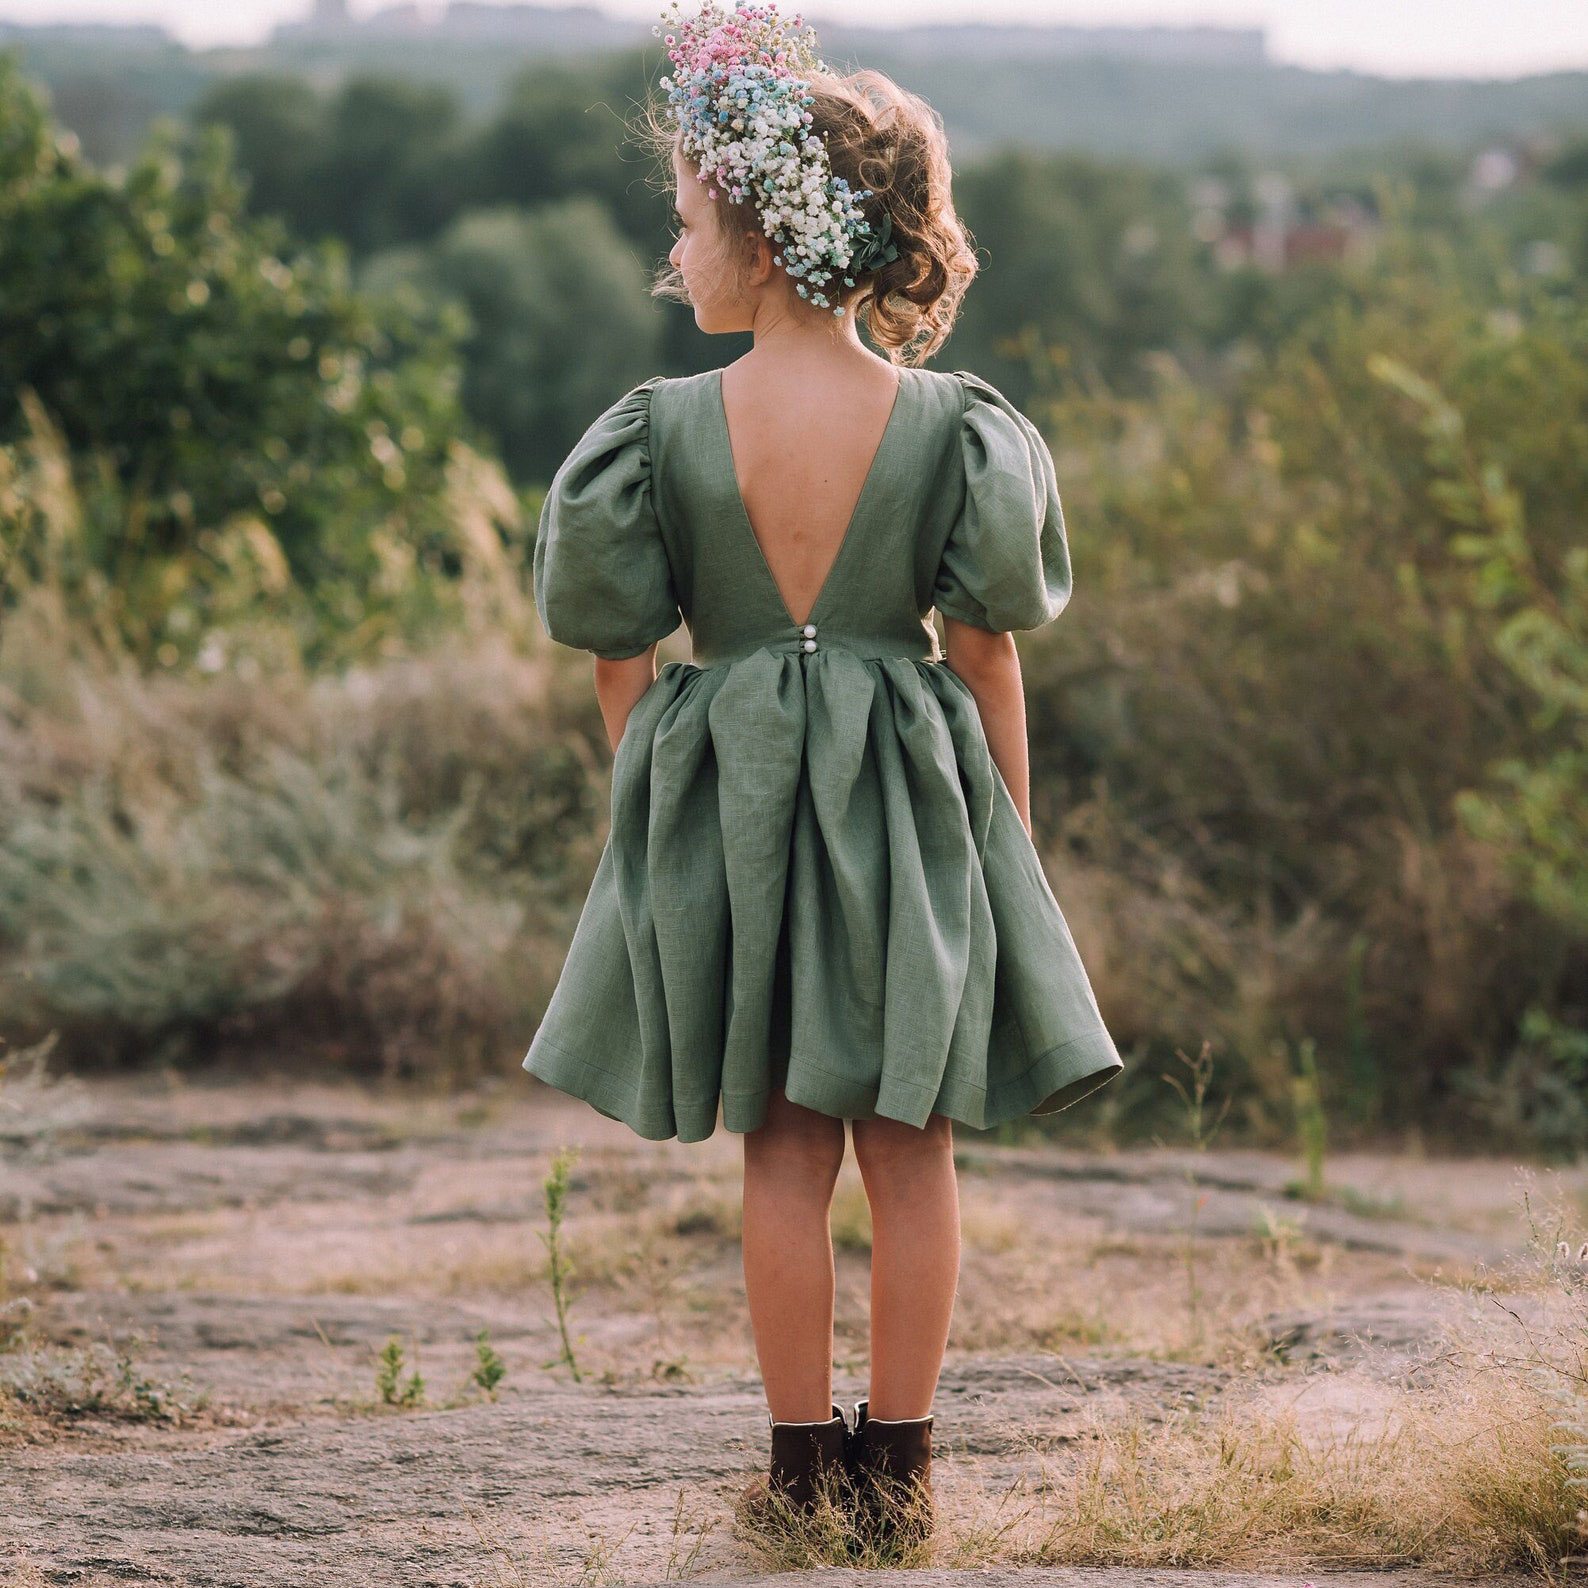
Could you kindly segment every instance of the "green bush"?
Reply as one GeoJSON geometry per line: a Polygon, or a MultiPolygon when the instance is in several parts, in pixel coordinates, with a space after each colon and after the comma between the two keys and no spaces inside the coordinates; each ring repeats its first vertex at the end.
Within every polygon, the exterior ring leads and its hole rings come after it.
{"type": "Polygon", "coordinates": [[[1027,646],[1037,805],[1065,841],[1056,860],[1101,973],[1105,1007],[1123,1040],[1146,1053],[1208,1037],[1240,1066],[1250,1122],[1278,1129],[1299,1044],[1313,1039],[1327,1098],[1350,1119],[1458,1127],[1505,1072],[1512,1051],[1541,1049],[1523,1030],[1532,1010],[1570,1028],[1588,1025],[1580,893],[1588,851],[1582,774],[1581,516],[1588,421],[1588,321],[1581,309],[1535,294],[1494,305],[1421,250],[1394,248],[1382,265],[1220,393],[1163,367],[1156,393],[1137,401],[1066,392],[1047,404],[1079,560],[1073,612],[1027,646]]]}
{"type": "Polygon", "coordinates": [[[355,654],[427,621],[426,609],[461,562],[448,484],[464,438],[455,343],[461,324],[371,308],[352,291],[338,251],[290,249],[278,226],[246,219],[223,133],[210,131],[185,150],[170,138],[154,143],[119,181],[92,171],[56,137],[39,101],[8,59],[0,59],[0,363],[0,443],[37,441],[43,420],[59,431],[80,491],[82,552],[116,618],[145,653],[181,651],[200,625],[190,612],[168,629],[173,607],[160,593],[206,561],[257,560],[262,601],[288,580],[313,609],[299,636],[314,655],[355,654]]]}

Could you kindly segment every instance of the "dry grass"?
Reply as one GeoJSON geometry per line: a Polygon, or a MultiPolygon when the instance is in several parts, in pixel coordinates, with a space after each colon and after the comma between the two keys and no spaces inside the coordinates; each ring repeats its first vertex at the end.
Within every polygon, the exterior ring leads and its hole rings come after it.
{"type": "Polygon", "coordinates": [[[254,681],[143,678],[103,658],[73,652],[73,638],[13,613],[0,649],[0,969],[14,990],[1,1037],[57,1032],[65,1060],[271,1051],[448,1084],[501,1069],[543,1007],[602,838],[604,774],[590,745],[586,691],[566,660],[517,651],[493,636],[414,660],[314,680],[291,666],[254,681]]]}
{"type": "Polygon", "coordinates": [[[853,1523],[858,1510],[855,1487],[846,1473],[838,1472],[818,1492],[815,1508],[801,1513],[779,1492],[766,1497],[757,1515],[735,1506],[735,1535],[760,1565],[771,1570],[792,1571],[845,1567],[862,1570],[919,1568],[931,1563],[933,1541],[917,1536],[924,1507],[932,1502],[895,1484],[878,1491],[872,1503],[877,1524],[860,1530],[853,1523]]]}
{"type": "Polygon", "coordinates": [[[1516,1382],[1480,1381],[1459,1374],[1433,1388],[1400,1391],[1386,1421],[1349,1431],[1310,1429],[1302,1417],[1268,1408],[1260,1397],[1152,1426],[1136,1417],[1097,1424],[1077,1451],[1043,1464],[1041,1476],[999,1492],[957,1491],[954,1524],[940,1551],[944,1564],[1297,1569],[1427,1567],[1474,1575],[1508,1572],[1551,1574],[1576,1543],[1578,1503],[1555,1445],[1558,1406],[1547,1393],[1523,1394],[1516,1382]]]}
{"type": "Polygon", "coordinates": [[[593,1518],[579,1517],[573,1530],[563,1530],[543,1515],[526,1527],[522,1513],[499,1517],[464,1506],[466,1525],[484,1550],[491,1575],[471,1581],[472,1588],[546,1588],[546,1584],[574,1588],[615,1588],[639,1580],[661,1582],[688,1581],[719,1563],[708,1557],[709,1547],[722,1530],[722,1519],[714,1495],[682,1485],[676,1492],[669,1515],[656,1531],[639,1530],[632,1518],[625,1524],[607,1525],[607,1518],[598,1511],[593,1518]]]}
{"type": "Polygon", "coordinates": [[[1396,1381],[1359,1372],[1296,1377],[1272,1372],[1242,1379],[1215,1404],[1154,1419],[1095,1414],[1083,1438],[1039,1453],[1037,1476],[1001,1488],[982,1486],[969,1465],[955,1494],[954,1524],[939,1551],[944,1564],[1295,1569],[1425,1567],[1476,1576],[1513,1572],[1555,1581],[1588,1539],[1581,1487],[1588,1459],[1588,1262],[1580,1261],[1561,1204],[1533,1225],[1529,1257],[1472,1285],[1438,1352],[1396,1381]]]}
{"type": "Polygon", "coordinates": [[[229,1410],[212,1406],[208,1392],[194,1384],[187,1373],[173,1383],[143,1369],[129,1348],[117,1350],[98,1342],[82,1348],[62,1348],[25,1337],[0,1354],[0,1443],[32,1441],[60,1429],[83,1425],[146,1424],[178,1429],[229,1418],[229,1410]]]}

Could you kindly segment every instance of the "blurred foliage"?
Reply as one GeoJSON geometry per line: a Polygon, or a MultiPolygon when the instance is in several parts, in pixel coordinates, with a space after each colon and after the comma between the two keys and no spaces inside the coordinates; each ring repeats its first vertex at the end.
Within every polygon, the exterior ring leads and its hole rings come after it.
{"type": "Polygon", "coordinates": [[[0,364],[9,379],[0,396],[0,439],[30,446],[55,429],[78,487],[83,567],[126,635],[148,656],[198,634],[202,613],[184,611],[184,591],[223,582],[239,559],[255,569],[260,600],[283,595],[289,584],[309,606],[299,634],[313,655],[354,654],[438,618],[447,578],[463,567],[448,475],[472,467],[458,395],[459,316],[373,308],[352,292],[337,248],[292,246],[275,222],[245,217],[224,134],[209,132],[184,149],[172,135],[156,141],[119,181],[95,172],[58,140],[40,103],[8,62],[0,60],[0,364]]]}
{"type": "Polygon", "coordinates": [[[647,280],[601,205],[589,198],[549,202],[528,211],[510,207],[470,211],[460,216],[431,248],[394,250],[374,257],[359,278],[366,292],[383,303],[395,296],[406,313],[418,314],[423,304],[455,301],[465,310],[472,330],[462,346],[466,360],[463,399],[471,416],[495,437],[507,466],[521,478],[548,480],[589,422],[619,394],[653,374],[661,354],[662,312],[649,293],[647,280]]]}
{"type": "MultiPolygon", "coordinates": [[[[975,238],[983,269],[940,365],[975,369],[1024,404],[1059,370],[1119,390],[1144,390],[1151,354],[1169,350],[1200,379],[1241,346],[1272,349],[1343,288],[1341,257],[1371,253],[1382,228],[1438,232],[1487,280],[1513,270],[1547,279],[1588,261],[1588,186],[1575,182],[1572,146],[1566,144],[1535,178],[1491,189],[1473,186],[1471,152],[1412,147],[1295,166],[1282,176],[1264,163],[1228,154],[1189,169],[1152,168],[1126,160],[996,147],[957,168],[956,200],[975,238]],[[1253,231],[1273,205],[1317,252],[1282,270],[1258,268],[1251,258],[1253,231]]],[[[503,388],[504,371],[557,360],[553,318],[539,311],[520,271],[459,266],[463,217],[485,209],[496,237],[507,235],[506,206],[527,212],[572,199],[584,201],[593,267],[627,278],[608,286],[619,319],[638,319],[637,284],[670,247],[662,177],[637,130],[648,77],[643,56],[621,54],[530,68],[513,79],[500,105],[482,121],[464,123],[438,90],[355,76],[323,95],[293,77],[242,77],[215,87],[195,115],[232,129],[254,212],[281,217],[295,236],[343,238],[358,256],[398,243],[408,279],[454,286],[478,327],[467,347],[469,413],[496,436],[518,478],[545,480],[557,460],[557,445],[525,442],[523,406],[503,388]],[[604,209],[609,231],[599,234],[592,207],[604,209]],[[613,252],[612,229],[626,244],[621,262],[613,252]]],[[[661,344],[652,372],[680,374],[717,365],[737,349],[696,331],[687,308],[656,308],[661,344]]],[[[599,413],[602,393],[595,389],[560,412],[575,430],[599,413]]]]}
{"type": "MultiPolygon", "coordinates": [[[[464,124],[436,93],[387,80],[353,77],[323,96],[295,77],[254,75],[217,85],[194,110],[197,122],[231,129],[253,213],[278,217],[299,237],[343,239],[358,255],[409,244],[403,269],[410,277],[426,268],[415,252],[440,249],[470,211],[534,210],[568,200],[583,201],[591,271],[615,290],[618,319],[636,320],[635,287],[672,247],[661,175],[639,132],[640,106],[650,75],[642,55],[623,55],[529,68],[513,78],[493,115],[481,122],[464,124]],[[382,168],[367,180],[343,151],[345,128],[367,115],[373,128],[358,135],[361,148],[380,140],[382,168]]],[[[467,299],[477,322],[519,344],[521,362],[560,358],[558,351],[531,346],[548,324],[515,271],[498,271],[499,299],[486,298],[487,281],[475,270],[467,299]]],[[[721,356],[721,343],[698,332],[687,309],[657,307],[642,345],[661,337],[661,364],[671,373],[708,367],[721,356]]],[[[551,446],[528,447],[507,438],[522,416],[489,400],[498,376],[490,371],[471,385],[470,411],[499,437],[520,477],[547,479],[556,461],[551,446]]],[[[562,409],[568,423],[582,429],[606,404],[562,409]]],[[[493,339],[481,332],[469,343],[474,356],[490,361],[493,339]]],[[[458,270],[454,259],[434,262],[433,281],[458,270]]]]}
{"type": "Polygon", "coordinates": [[[969,295],[945,358],[983,374],[1020,403],[1042,384],[1042,363],[1058,357],[1064,368],[1085,379],[1117,380],[1131,371],[1147,350],[1205,342],[1215,312],[1213,278],[1200,262],[1200,247],[1187,229],[1182,185],[1169,175],[1090,160],[1012,151],[971,166],[956,176],[955,195],[983,259],[983,271],[969,295]]]}
{"type": "Polygon", "coordinates": [[[318,679],[289,664],[257,677],[230,668],[215,678],[142,676],[56,622],[49,604],[36,600],[8,621],[0,653],[0,1003],[8,1036],[36,1028],[58,1032],[67,1063],[205,1062],[223,1053],[261,1052],[437,1081],[495,1072],[542,1010],[599,846],[600,783],[584,730],[584,678],[515,652],[499,639],[318,679]]]}
{"type": "Polygon", "coordinates": [[[1206,1035],[1242,1065],[1250,1123],[1273,1130],[1285,1116],[1295,1053],[1313,1039],[1328,1101],[1350,1119],[1406,1122],[1456,1119],[1480,1095],[1488,1130],[1527,1111],[1505,1079],[1519,1049],[1532,1076],[1572,1045],[1539,1041],[1537,1020],[1588,1030],[1588,925],[1580,906],[1588,849],[1581,706],[1588,642],[1582,622],[1582,506],[1588,499],[1588,316],[1582,302],[1521,284],[1497,304],[1444,251],[1407,238],[1277,348],[1212,389],[1165,362],[1150,394],[1125,398],[1062,386],[1038,409],[1055,440],[1076,542],[1078,594],[1069,614],[1026,647],[1035,788],[1047,829],[1063,833],[1060,891],[1099,963],[1102,995],[1122,1039],[1150,1051],[1206,1035]]]}
{"type": "Polygon", "coordinates": [[[254,210],[287,218],[296,234],[306,238],[337,237],[359,254],[431,235],[456,212],[459,110],[446,91],[400,79],[358,78],[324,100],[295,78],[244,77],[221,82],[196,108],[193,119],[198,126],[223,125],[232,131],[242,168],[250,174],[254,210]]]}

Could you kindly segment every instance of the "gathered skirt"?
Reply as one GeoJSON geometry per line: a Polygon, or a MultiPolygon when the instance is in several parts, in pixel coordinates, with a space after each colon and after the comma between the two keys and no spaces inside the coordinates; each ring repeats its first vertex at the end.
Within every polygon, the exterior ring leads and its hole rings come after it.
{"type": "Polygon", "coordinates": [[[937,662],[863,655],[835,644],[812,656],[766,648],[721,665],[669,662],[630,714],[613,766],[612,826],[554,993],[523,1067],[653,1140],[756,1130],[775,1087],[797,1104],[840,1118],[891,1117],[920,1127],[936,1112],[978,1129],[1064,1106],[1108,1079],[1121,1067],[1064,917],[990,753],[973,697],[952,670],[937,662]]]}

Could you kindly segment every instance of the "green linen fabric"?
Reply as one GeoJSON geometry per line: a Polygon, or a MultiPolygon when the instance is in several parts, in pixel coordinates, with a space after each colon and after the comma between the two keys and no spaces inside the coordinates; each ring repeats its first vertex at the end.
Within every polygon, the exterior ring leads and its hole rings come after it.
{"type": "Polygon", "coordinates": [[[545,503],[533,558],[536,607],[551,638],[612,659],[635,655],[685,623],[693,660],[667,663],[631,713],[614,757],[611,828],[561,974],[523,1067],[653,1140],[757,1129],[774,1085],[796,1103],[840,1118],[890,1117],[922,1127],[934,1112],[979,1128],[1065,1106],[1121,1069],[1066,922],[988,748],[973,696],[941,659],[931,609],[993,631],[1033,628],[1057,616],[1070,596],[1070,561],[1052,459],[1037,430],[1001,394],[972,375],[905,368],[886,429],[808,624],[795,625],[753,532],[737,486],[718,372],[637,386],[593,424],[558,471],[545,503]]]}

